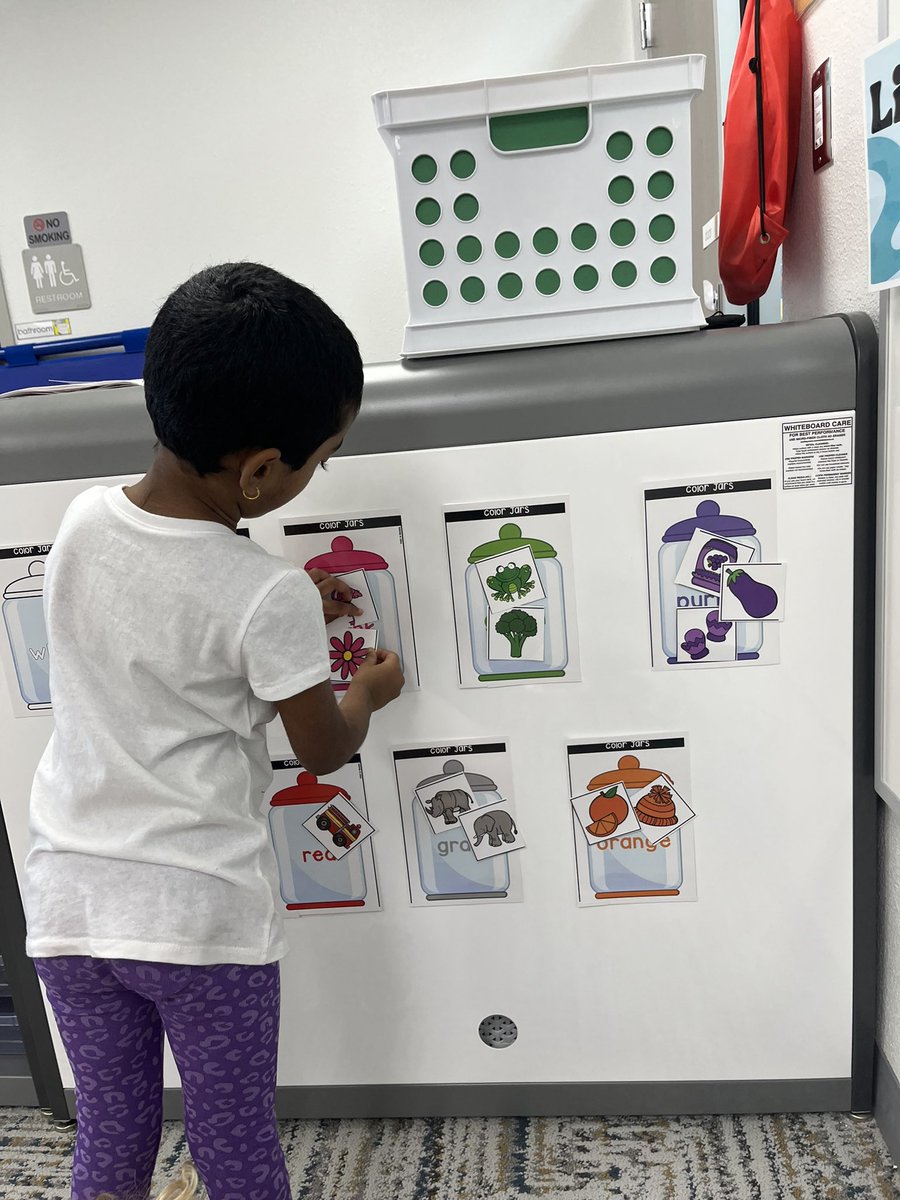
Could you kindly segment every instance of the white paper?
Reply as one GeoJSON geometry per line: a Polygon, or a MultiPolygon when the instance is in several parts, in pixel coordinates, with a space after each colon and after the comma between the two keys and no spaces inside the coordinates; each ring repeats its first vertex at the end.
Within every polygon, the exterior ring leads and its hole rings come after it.
{"type": "Polygon", "coordinates": [[[661,774],[649,786],[637,791],[630,791],[631,800],[637,817],[640,823],[642,836],[649,845],[654,845],[670,836],[696,815],[675,788],[671,780],[661,774]],[[642,813],[641,801],[645,800],[652,801],[655,794],[661,795],[666,800],[674,804],[674,819],[670,824],[662,825],[651,823],[642,813]]]}

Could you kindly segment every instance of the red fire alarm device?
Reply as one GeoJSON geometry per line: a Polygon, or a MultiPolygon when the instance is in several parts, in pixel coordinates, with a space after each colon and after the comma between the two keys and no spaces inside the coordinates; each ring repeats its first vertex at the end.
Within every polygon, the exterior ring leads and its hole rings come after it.
{"type": "Polygon", "coordinates": [[[812,139],[813,171],[817,172],[833,162],[832,144],[831,95],[831,59],[826,59],[813,74],[811,85],[812,109],[812,139]]]}

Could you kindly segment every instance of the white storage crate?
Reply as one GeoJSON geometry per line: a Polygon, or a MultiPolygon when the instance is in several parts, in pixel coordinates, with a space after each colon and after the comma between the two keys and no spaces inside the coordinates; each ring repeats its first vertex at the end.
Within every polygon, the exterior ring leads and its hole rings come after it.
{"type": "Polygon", "coordinates": [[[687,330],[705,323],[692,283],[690,103],[703,86],[705,56],[691,55],[438,87],[377,93],[373,98],[378,126],[395,160],[410,307],[402,354],[418,356],[687,330]]]}

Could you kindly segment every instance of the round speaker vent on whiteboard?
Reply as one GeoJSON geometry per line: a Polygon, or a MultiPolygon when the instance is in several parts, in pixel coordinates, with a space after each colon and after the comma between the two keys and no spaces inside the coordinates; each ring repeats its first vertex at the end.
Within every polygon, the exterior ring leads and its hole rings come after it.
{"type": "Polygon", "coordinates": [[[508,1047],[516,1041],[518,1034],[517,1026],[513,1020],[507,1016],[499,1014],[493,1014],[484,1018],[479,1025],[479,1037],[488,1047],[500,1049],[508,1047]]]}

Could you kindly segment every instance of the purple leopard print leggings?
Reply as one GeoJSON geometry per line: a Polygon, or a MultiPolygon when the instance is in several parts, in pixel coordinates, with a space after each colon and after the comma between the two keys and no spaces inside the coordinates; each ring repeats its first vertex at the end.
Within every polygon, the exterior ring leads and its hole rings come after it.
{"type": "Polygon", "coordinates": [[[210,1200],[290,1200],[290,1189],[274,1112],[280,995],[279,964],[261,966],[219,965],[202,967],[127,960],[69,956],[34,960],[45,987],[75,1076],[77,1128],[73,1168],[72,1200],[95,1200],[99,1193],[110,1193],[119,1200],[146,1200],[161,1137],[163,1074],[163,1030],[168,1039],[182,1079],[187,1143],[210,1200]]]}

